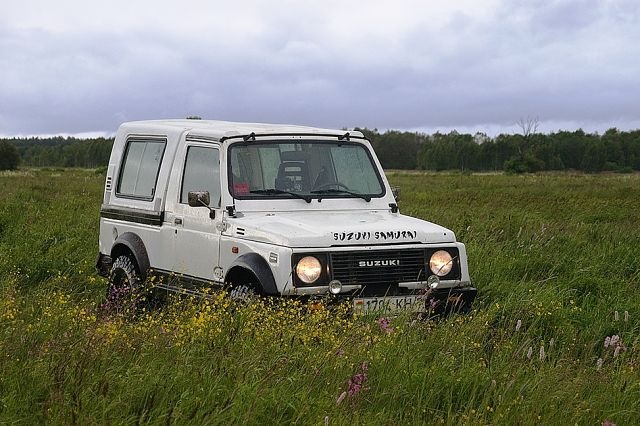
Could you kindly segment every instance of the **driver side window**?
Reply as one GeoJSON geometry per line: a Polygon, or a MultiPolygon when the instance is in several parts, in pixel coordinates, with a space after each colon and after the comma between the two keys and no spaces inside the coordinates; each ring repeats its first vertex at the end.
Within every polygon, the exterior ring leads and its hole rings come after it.
{"type": "Polygon", "coordinates": [[[221,190],[220,183],[220,169],[219,152],[217,148],[194,146],[188,147],[185,163],[182,186],[180,201],[183,204],[188,204],[188,192],[193,191],[208,191],[210,195],[210,207],[220,207],[221,190]]]}

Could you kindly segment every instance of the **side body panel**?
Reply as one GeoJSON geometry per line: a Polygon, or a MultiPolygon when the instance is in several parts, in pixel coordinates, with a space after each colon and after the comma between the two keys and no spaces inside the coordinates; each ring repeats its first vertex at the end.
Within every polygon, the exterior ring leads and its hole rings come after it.
{"type": "MultiPolygon", "coordinates": [[[[166,269],[184,275],[212,281],[221,281],[220,275],[215,273],[219,262],[219,250],[220,232],[222,225],[222,211],[217,200],[212,199],[211,204],[215,214],[214,218],[210,218],[210,210],[204,206],[198,207],[192,207],[181,201],[181,194],[187,154],[190,148],[210,149],[219,154],[219,145],[213,141],[197,140],[188,140],[183,138],[177,151],[170,178],[167,191],[165,213],[162,233],[166,242],[166,250],[171,253],[172,259],[168,264],[172,266],[166,269]]],[[[192,190],[206,190],[197,186],[192,190]]]]}
{"type": "Polygon", "coordinates": [[[159,128],[151,131],[147,128],[138,128],[134,125],[124,125],[118,130],[110,158],[105,185],[104,201],[101,211],[99,249],[100,253],[110,255],[115,242],[119,236],[129,232],[139,236],[143,241],[148,254],[150,266],[154,268],[169,269],[173,266],[173,257],[167,247],[166,233],[162,231],[163,226],[166,192],[176,150],[184,130],[172,128],[159,128]],[[128,143],[131,138],[162,140],[166,142],[157,176],[153,198],[148,200],[138,199],[117,194],[124,154],[128,143]]]}

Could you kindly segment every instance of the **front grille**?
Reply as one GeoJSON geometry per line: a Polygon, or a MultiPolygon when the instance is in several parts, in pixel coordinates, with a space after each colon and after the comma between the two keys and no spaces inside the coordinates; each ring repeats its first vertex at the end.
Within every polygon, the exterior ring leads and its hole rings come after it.
{"type": "Polygon", "coordinates": [[[400,250],[340,252],[331,254],[331,269],[333,278],[341,281],[343,285],[362,285],[363,289],[358,293],[373,295],[388,295],[408,293],[409,290],[396,286],[400,282],[407,282],[424,281],[428,277],[425,265],[425,249],[403,249],[400,250]]]}

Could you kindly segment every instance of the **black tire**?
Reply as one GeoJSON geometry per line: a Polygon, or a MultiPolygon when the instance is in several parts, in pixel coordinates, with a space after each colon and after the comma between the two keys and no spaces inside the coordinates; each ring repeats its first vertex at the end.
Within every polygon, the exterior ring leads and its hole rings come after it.
{"type": "Polygon", "coordinates": [[[235,301],[245,302],[250,300],[258,295],[259,293],[256,289],[255,284],[251,283],[243,283],[245,284],[232,285],[229,287],[228,292],[229,298],[235,301]]]}
{"type": "Polygon", "coordinates": [[[109,276],[105,305],[103,305],[106,311],[116,313],[121,312],[128,308],[135,308],[137,304],[136,299],[140,296],[135,293],[140,290],[142,282],[140,275],[134,260],[128,255],[120,255],[113,262],[109,276]]]}

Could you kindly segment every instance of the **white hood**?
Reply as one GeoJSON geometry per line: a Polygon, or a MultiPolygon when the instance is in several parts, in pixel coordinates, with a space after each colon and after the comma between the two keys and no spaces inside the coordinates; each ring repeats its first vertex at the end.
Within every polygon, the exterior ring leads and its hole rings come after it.
{"type": "Polygon", "coordinates": [[[366,211],[332,212],[324,211],[304,212],[298,211],[283,213],[247,213],[239,217],[228,219],[231,226],[224,234],[239,238],[291,247],[318,247],[412,243],[444,243],[455,242],[454,232],[433,223],[387,211],[366,211]]]}

